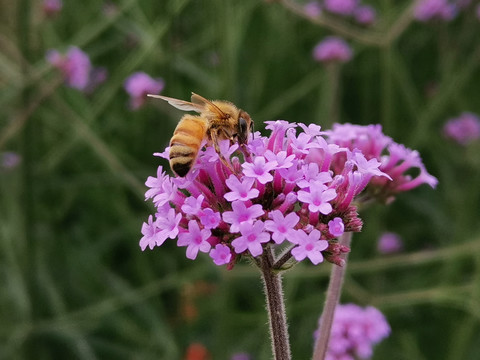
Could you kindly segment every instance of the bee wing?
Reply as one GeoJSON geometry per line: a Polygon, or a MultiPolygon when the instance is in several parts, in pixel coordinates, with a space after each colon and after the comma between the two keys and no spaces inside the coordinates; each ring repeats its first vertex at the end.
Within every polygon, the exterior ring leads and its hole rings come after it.
{"type": "Polygon", "coordinates": [[[219,117],[223,119],[228,117],[219,107],[209,100],[197,94],[192,92],[191,100],[193,104],[197,104],[197,105],[202,107],[203,108],[208,107],[212,111],[216,112],[219,117]]]}
{"type": "Polygon", "coordinates": [[[149,94],[147,95],[149,97],[161,99],[168,102],[169,104],[178,109],[184,111],[194,111],[200,113],[204,110],[204,106],[201,104],[192,103],[187,101],[182,100],[164,96],[149,94]]]}

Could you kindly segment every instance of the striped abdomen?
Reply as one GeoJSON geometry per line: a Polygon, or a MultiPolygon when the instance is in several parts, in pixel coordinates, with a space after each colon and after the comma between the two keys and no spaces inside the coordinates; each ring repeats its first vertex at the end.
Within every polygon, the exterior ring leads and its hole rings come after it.
{"type": "Polygon", "coordinates": [[[206,134],[207,128],[207,121],[204,117],[189,115],[184,115],[181,119],[176,128],[173,136],[170,142],[170,152],[169,156],[170,160],[170,165],[173,171],[178,175],[182,177],[186,176],[194,164],[202,142],[206,134]]]}

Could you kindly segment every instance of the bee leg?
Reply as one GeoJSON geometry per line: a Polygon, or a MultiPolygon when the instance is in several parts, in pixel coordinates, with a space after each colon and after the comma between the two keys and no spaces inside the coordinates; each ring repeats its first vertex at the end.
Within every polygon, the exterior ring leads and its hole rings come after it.
{"type": "Polygon", "coordinates": [[[223,164],[234,173],[235,172],[232,166],[225,158],[221,152],[220,148],[218,143],[219,139],[218,133],[216,131],[212,131],[211,136],[211,138],[214,148],[223,164]]]}

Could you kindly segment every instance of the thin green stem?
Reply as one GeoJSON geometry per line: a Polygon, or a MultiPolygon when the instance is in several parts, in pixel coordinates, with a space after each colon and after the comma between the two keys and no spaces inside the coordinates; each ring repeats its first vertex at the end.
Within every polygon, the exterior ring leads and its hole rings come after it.
{"type": "Polygon", "coordinates": [[[275,360],[291,360],[291,356],[286,316],[283,294],[281,275],[273,269],[274,260],[272,250],[268,245],[265,249],[261,259],[261,265],[260,269],[262,274],[267,305],[267,310],[269,318],[270,329],[270,333],[272,344],[272,349],[275,360]]]}
{"type": "MultiPolygon", "coordinates": [[[[346,265],[342,267],[333,265],[331,273],[329,285],[320,324],[319,335],[314,348],[313,360],[323,360],[327,350],[335,309],[340,297],[344,277],[346,270],[346,265]]],[[[349,232],[342,235],[339,240],[339,245],[350,246],[352,235],[353,234],[349,232]]],[[[346,254],[345,259],[346,261],[346,254]]]]}

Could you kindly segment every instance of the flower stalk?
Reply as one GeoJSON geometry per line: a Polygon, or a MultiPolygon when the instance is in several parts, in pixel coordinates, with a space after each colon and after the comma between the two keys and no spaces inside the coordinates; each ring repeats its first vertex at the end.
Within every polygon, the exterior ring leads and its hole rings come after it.
{"type": "Polygon", "coordinates": [[[260,266],[263,282],[270,328],[270,333],[272,344],[272,349],[275,360],[291,360],[291,356],[288,332],[286,315],[284,303],[281,274],[273,269],[274,260],[271,247],[268,245],[261,257],[260,266]]]}
{"type": "MultiPolygon", "coordinates": [[[[346,261],[347,253],[344,254],[345,266],[332,266],[329,285],[328,287],[327,294],[320,323],[319,333],[314,350],[313,360],[324,360],[327,350],[336,306],[339,303],[344,277],[346,270],[346,261]]],[[[345,232],[339,239],[339,245],[350,247],[352,236],[352,232],[345,232]]]]}

